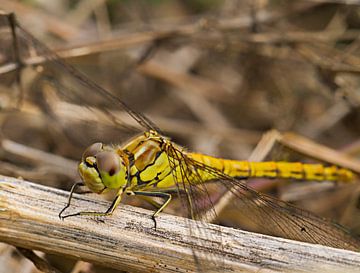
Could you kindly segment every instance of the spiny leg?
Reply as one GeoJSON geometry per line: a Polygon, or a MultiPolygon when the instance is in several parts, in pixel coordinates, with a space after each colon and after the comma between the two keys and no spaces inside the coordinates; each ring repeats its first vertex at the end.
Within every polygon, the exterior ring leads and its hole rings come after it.
{"type": "Polygon", "coordinates": [[[148,203],[155,208],[158,209],[162,206],[162,203],[158,202],[154,200],[150,197],[146,196],[139,196],[138,194],[138,197],[142,199],[146,202],[148,203]]]}
{"type": "Polygon", "coordinates": [[[69,217],[78,216],[108,216],[112,215],[112,214],[121,201],[122,194],[124,190],[123,188],[120,188],[116,195],[116,196],[111,205],[105,212],[87,211],[83,211],[72,214],[67,215],[62,217],[62,219],[69,217]]]}
{"type": "MultiPolygon", "coordinates": [[[[139,197],[154,207],[154,208],[159,209],[163,204],[162,202],[158,202],[152,199],[152,197],[142,195],[138,195],[139,197]]],[[[177,193],[177,189],[168,189],[161,192],[163,192],[168,193],[172,195],[177,193]]],[[[127,194],[134,195],[132,191],[131,191],[127,194]]]]}
{"type": "Polygon", "coordinates": [[[137,191],[130,191],[132,192],[127,192],[127,194],[132,194],[141,196],[154,197],[159,197],[164,199],[165,200],[163,204],[157,210],[152,216],[152,220],[154,221],[154,229],[156,229],[157,225],[155,217],[169,204],[172,198],[172,195],[168,193],[162,192],[155,192],[137,191]]]}
{"type": "Polygon", "coordinates": [[[67,204],[66,205],[60,212],[58,216],[59,216],[59,218],[63,220],[66,217],[61,216],[64,211],[69,207],[70,207],[71,201],[73,194],[75,191],[77,187],[83,186],[86,185],[82,182],[78,182],[74,184],[73,183],[72,189],[71,187],[70,193],[67,204]]]}

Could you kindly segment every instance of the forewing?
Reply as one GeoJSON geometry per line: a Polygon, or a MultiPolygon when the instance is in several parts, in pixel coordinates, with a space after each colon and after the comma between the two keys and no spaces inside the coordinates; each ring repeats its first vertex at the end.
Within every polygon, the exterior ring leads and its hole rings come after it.
{"type": "Polygon", "coordinates": [[[194,160],[176,148],[172,146],[169,156],[180,162],[181,170],[181,175],[175,174],[179,189],[186,189],[189,197],[184,201],[189,209],[190,215],[196,218],[200,218],[204,220],[215,220],[217,213],[214,206],[215,202],[210,193],[202,178],[206,175],[213,178],[213,180],[220,184],[227,190],[227,194],[231,193],[234,197],[231,204],[235,209],[234,217],[239,217],[246,220],[251,226],[255,226],[258,232],[266,234],[306,242],[325,245],[332,247],[356,250],[360,250],[360,242],[339,225],[317,216],[309,212],[296,207],[288,203],[258,192],[250,188],[243,180],[239,180],[228,176],[223,173],[200,162],[194,160]],[[204,208],[209,208],[205,213],[204,208]]]}
{"type": "MultiPolygon", "coordinates": [[[[168,141],[165,149],[168,157],[173,177],[176,183],[177,194],[180,200],[182,207],[186,209],[189,218],[196,219],[202,210],[201,199],[205,203],[211,201],[210,194],[204,184],[200,184],[196,186],[189,186],[194,179],[194,175],[198,176],[196,169],[191,169],[196,165],[188,164],[187,158],[188,160],[189,158],[177,148],[168,141]]],[[[207,252],[205,253],[198,249],[192,249],[196,265],[199,272],[221,272],[225,266],[222,257],[218,257],[216,254],[207,252]],[[206,261],[206,263],[200,263],[199,260],[206,261]],[[202,257],[202,260],[197,258],[202,257]]],[[[201,222],[197,221],[191,221],[187,218],[183,219],[188,222],[190,236],[195,232],[209,241],[213,242],[216,247],[220,249],[224,247],[221,238],[214,243],[214,238],[209,238],[209,235],[201,227],[201,222]]],[[[215,226],[214,229],[218,228],[218,233],[221,234],[220,226],[215,226]]],[[[215,213],[215,209],[209,212],[215,213]]],[[[194,180],[201,179],[199,177],[194,180]]]]}
{"type": "MultiPolygon", "coordinates": [[[[82,123],[89,127],[93,124],[99,124],[105,127],[120,127],[124,133],[129,132],[148,130],[153,130],[160,131],[157,126],[148,119],[142,114],[135,111],[114,93],[105,89],[63,59],[56,53],[48,48],[34,37],[25,29],[14,20],[14,31],[15,35],[11,36],[11,29],[9,26],[7,43],[8,41],[8,48],[14,48],[9,56],[15,56],[9,62],[9,72],[21,73],[22,82],[26,82],[26,90],[27,90],[25,107],[22,108],[27,111],[33,111],[37,109],[29,108],[35,105],[45,112],[48,118],[53,120],[53,123],[62,126],[65,131],[69,124],[77,121],[82,123]]],[[[75,135],[74,130],[66,130],[68,135],[74,134],[73,140],[78,138],[78,142],[82,142],[81,136],[75,135]]],[[[106,134],[101,134],[99,129],[99,134],[93,138],[96,139],[102,138],[103,141],[107,141],[106,134]]],[[[87,134],[87,139],[89,139],[89,134],[87,134]]]]}

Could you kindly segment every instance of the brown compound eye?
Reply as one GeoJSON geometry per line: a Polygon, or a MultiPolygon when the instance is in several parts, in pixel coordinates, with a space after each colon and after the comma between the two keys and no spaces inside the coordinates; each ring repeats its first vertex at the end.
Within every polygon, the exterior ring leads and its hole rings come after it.
{"type": "Polygon", "coordinates": [[[120,171],[120,162],[119,157],[116,153],[108,151],[104,151],[97,154],[96,155],[96,159],[97,167],[100,172],[105,172],[112,176],[120,171]]]}
{"type": "Polygon", "coordinates": [[[84,152],[82,156],[82,161],[85,161],[87,157],[93,156],[91,157],[93,157],[98,153],[102,151],[103,144],[99,142],[98,142],[89,146],[84,152]]]}

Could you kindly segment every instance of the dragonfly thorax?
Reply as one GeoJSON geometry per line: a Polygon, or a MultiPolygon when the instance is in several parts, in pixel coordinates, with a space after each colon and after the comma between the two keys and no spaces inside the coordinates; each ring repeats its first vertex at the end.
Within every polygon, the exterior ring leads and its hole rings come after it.
{"type": "Polygon", "coordinates": [[[78,167],[79,173],[83,181],[90,190],[96,193],[102,193],[106,188],[113,189],[121,188],[126,185],[127,181],[127,169],[123,160],[121,156],[111,147],[105,146],[101,143],[94,143],[86,149],[82,156],[82,160],[78,167]]]}

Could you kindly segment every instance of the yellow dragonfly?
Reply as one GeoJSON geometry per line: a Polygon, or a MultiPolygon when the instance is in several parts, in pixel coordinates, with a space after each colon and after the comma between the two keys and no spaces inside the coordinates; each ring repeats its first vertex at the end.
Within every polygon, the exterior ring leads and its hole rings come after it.
{"type": "MultiPolygon", "coordinates": [[[[237,213],[250,221],[261,226],[263,232],[291,239],[347,249],[360,250],[360,242],[340,226],[325,220],[292,205],[251,189],[242,179],[257,177],[324,181],[324,180],[349,182],[356,176],[349,170],[335,166],[324,166],[320,164],[306,164],[298,162],[253,162],[222,159],[188,151],[164,136],[160,129],[140,112],[135,111],[120,99],[94,82],[83,74],[60,58],[38,41],[21,26],[17,25],[18,30],[24,39],[29,41],[36,46],[37,54],[46,57],[46,65],[54,70],[59,69],[71,79],[65,83],[71,85],[76,83],[76,87],[70,88],[60,84],[52,77],[50,81],[59,87],[59,92],[68,99],[75,98],[87,104],[86,92],[91,92],[108,101],[125,111],[143,128],[144,132],[132,139],[120,145],[108,145],[97,142],[88,147],[83,154],[78,169],[83,182],[74,184],[71,190],[68,202],[59,215],[62,219],[69,217],[83,215],[106,216],[111,215],[119,204],[124,194],[144,197],[148,200],[153,197],[163,199],[162,203],[152,202],[157,208],[153,215],[153,221],[165,207],[169,205],[175,192],[183,200],[182,204],[186,206],[190,217],[199,219],[202,211],[197,198],[207,198],[211,202],[206,184],[212,182],[218,183],[233,193],[236,197],[235,202],[242,205],[237,213]],[[87,186],[91,192],[101,194],[111,190],[116,190],[116,196],[106,212],[92,211],[82,211],[70,214],[65,214],[65,210],[70,206],[71,198],[77,187],[83,185],[87,186]],[[81,96],[71,90],[81,87],[84,92],[81,96]]],[[[103,109],[102,114],[109,114],[108,109],[103,109]]]]}
{"type": "Polygon", "coordinates": [[[202,184],[207,182],[216,181],[224,185],[238,197],[237,202],[242,202],[249,210],[238,212],[251,221],[262,226],[264,232],[292,239],[355,250],[359,250],[359,242],[339,226],[324,220],[284,202],[257,192],[238,179],[257,177],[276,178],[289,178],[302,180],[331,181],[351,182],[356,176],[352,171],[334,166],[326,167],[321,164],[306,164],[298,162],[255,162],[221,159],[202,154],[189,152],[154,130],[149,130],[120,146],[106,145],[100,142],[92,144],[84,151],[78,170],[83,181],[73,185],[67,204],[59,214],[60,218],[85,215],[100,216],[110,216],[119,204],[123,194],[145,197],[158,197],[164,200],[162,204],[157,204],[158,209],[154,213],[152,217],[156,225],[155,217],[172,201],[172,193],[181,192],[186,193],[186,200],[190,216],[195,219],[201,210],[196,207],[196,197],[208,194],[202,184]],[[64,211],[70,206],[71,199],[76,187],[86,185],[92,192],[100,194],[116,189],[117,193],[115,198],[106,212],[86,211],[63,215],[64,211]],[[269,213],[271,217],[256,216],[259,210],[262,214],[269,213]],[[332,233],[331,238],[327,235],[332,233]]]}
{"type": "Polygon", "coordinates": [[[105,213],[85,211],[62,216],[63,211],[70,205],[71,196],[67,207],[59,214],[61,218],[80,215],[110,216],[120,202],[123,194],[163,198],[165,201],[153,215],[154,219],[171,201],[172,195],[166,192],[178,188],[178,178],[183,180],[185,192],[187,187],[194,186],[218,179],[230,177],[240,179],[261,177],[272,178],[283,178],[304,180],[352,182],[355,175],[349,170],[335,166],[325,167],[320,164],[305,164],[298,162],[291,163],[287,162],[256,162],[229,160],[217,158],[197,153],[188,152],[184,149],[167,138],[162,136],[157,131],[151,130],[138,136],[121,146],[111,146],[100,143],[95,143],[88,147],[83,154],[78,169],[83,182],[74,185],[71,191],[71,195],[77,186],[87,186],[92,192],[100,194],[113,189],[118,190],[115,200],[105,213]]]}

